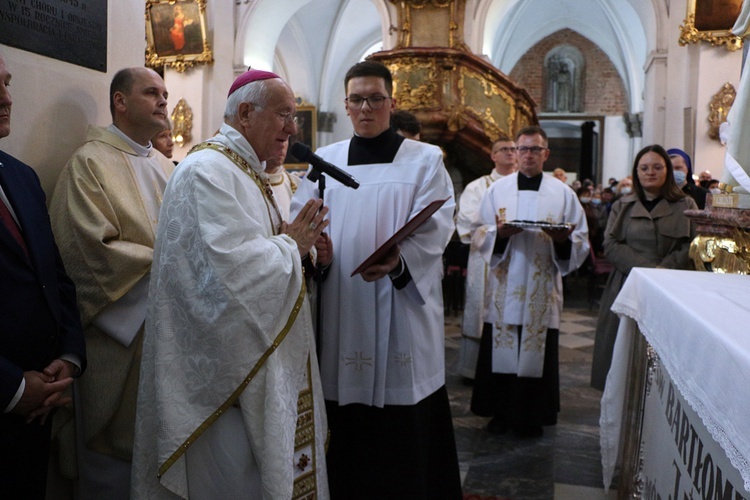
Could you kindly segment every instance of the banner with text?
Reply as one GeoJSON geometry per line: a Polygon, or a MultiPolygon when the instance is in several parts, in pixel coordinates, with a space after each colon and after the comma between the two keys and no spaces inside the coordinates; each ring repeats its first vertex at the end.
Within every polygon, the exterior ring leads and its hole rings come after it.
{"type": "Polygon", "coordinates": [[[642,498],[649,500],[744,500],[750,498],[750,493],[745,490],[740,474],[731,464],[725,453],[708,432],[702,421],[683,398],[662,366],[657,361],[652,378],[650,388],[646,396],[643,419],[641,453],[644,461],[641,475],[643,486],[642,498]]]}

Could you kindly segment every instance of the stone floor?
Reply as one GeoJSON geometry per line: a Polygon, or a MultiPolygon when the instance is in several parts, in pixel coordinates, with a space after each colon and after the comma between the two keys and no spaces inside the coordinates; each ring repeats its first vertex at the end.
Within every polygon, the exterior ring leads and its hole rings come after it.
{"type": "Polygon", "coordinates": [[[446,315],[446,350],[447,384],[451,401],[464,493],[507,498],[514,500],[592,500],[617,498],[614,489],[605,495],[602,485],[599,446],[599,407],[601,392],[589,387],[589,380],[597,311],[596,303],[590,310],[584,278],[571,277],[566,284],[565,304],[560,331],[560,362],[561,410],[556,427],[545,427],[545,435],[538,439],[519,439],[510,433],[500,436],[490,435],[485,429],[488,419],[475,416],[469,411],[471,389],[454,369],[460,344],[460,316],[446,315]]]}

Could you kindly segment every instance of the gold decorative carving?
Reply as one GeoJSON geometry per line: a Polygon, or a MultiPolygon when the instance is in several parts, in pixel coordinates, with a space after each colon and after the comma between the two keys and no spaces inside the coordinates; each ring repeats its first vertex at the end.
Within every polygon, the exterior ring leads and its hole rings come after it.
{"type": "Polygon", "coordinates": [[[193,114],[191,109],[183,97],[178,102],[171,115],[171,117],[173,124],[173,139],[176,144],[181,147],[186,143],[190,142],[192,138],[191,134],[193,114]]]}
{"type": "MultiPolygon", "coordinates": [[[[427,26],[426,21],[431,25],[430,33],[444,33],[447,29],[448,39],[447,47],[469,50],[463,39],[463,20],[466,0],[389,0],[397,7],[400,29],[400,34],[397,44],[399,48],[411,47],[415,45],[415,36],[420,39],[420,33],[414,30],[414,25],[419,24],[423,29],[427,26]],[[415,23],[415,13],[419,13],[419,22],[415,23]],[[449,13],[445,14],[445,9],[450,9],[449,13]]],[[[425,35],[425,31],[421,31],[422,39],[425,35]]],[[[422,45],[418,41],[416,45],[422,45]]]]}
{"type": "Polygon", "coordinates": [[[386,63],[394,76],[394,95],[400,108],[407,109],[438,109],[440,105],[440,80],[436,61],[421,61],[408,58],[399,58],[386,63]]]}
{"type": "Polygon", "coordinates": [[[496,83],[492,80],[491,75],[478,73],[462,66],[460,70],[460,78],[458,84],[462,103],[468,111],[474,114],[484,123],[485,131],[493,142],[502,133],[512,136],[517,113],[514,99],[496,83]]]}
{"type": "Polygon", "coordinates": [[[153,67],[169,66],[181,73],[198,64],[213,64],[214,60],[212,50],[207,38],[206,19],[206,6],[207,0],[147,0],[145,13],[147,45],[145,54],[146,66],[153,67]]]}
{"type": "Polygon", "coordinates": [[[391,70],[394,80],[394,95],[399,109],[406,109],[416,114],[422,123],[422,139],[428,141],[447,146],[451,154],[461,157],[459,163],[482,173],[485,165],[480,162],[489,156],[490,145],[502,135],[513,135],[521,128],[536,122],[535,104],[526,91],[518,87],[503,74],[479,57],[461,50],[431,47],[433,48],[400,49],[375,53],[371,57],[384,63],[391,70]]]}
{"type": "Polygon", "coordinates": [[[750,232],[738,228],[733,238],[710,235],[699,235],[692,241],[689,254],[697,270],[705,270],[717,273],[750,275],[750,232]]]}
{"type": "Polygon", "coordinates": [[[721,124],[726,121],[729,112],[736,97],[736,91],[734,87],[731,83],[727,82],[722,87],[712,98],[709,104],[709,113],[708,120],[710,125],[708,133],[709,137],[713,139],[719,140],[719,128],[721,124]]]}
{"type": "Polygon", "coordinates": [[[398,12],[398,41],[392,50],[376,52],[368,57],[387,65],[393,74],[396,107],[414,113],[422,125],[421,140],[442,146],[446,156],[445,161],[447,167],[460,171],[463,180],[467,181],[488,173],[493,167],[490,157],[492,143],[503,134],[513,135],[524,126],[537,123],[535,104],[526,90],[517,85],[485,59],[472,53],[462,40],[467,0],[390,0],[398,12]]]}
{"type": "Polygon", "coordinates": [[[714,46],[723,46],[730,51],[735,51],[742,47],[742,39],[730,32],[736,20],[741,6],[741,0],[735,0],[734,4],[721,9],[699,9],[698,3],[706,0],[688,0],[687,9],[687,16],[680,28],[681,33],[678,42],[681,47],[691,43],[696,43],[704,41],[714,46]]]}

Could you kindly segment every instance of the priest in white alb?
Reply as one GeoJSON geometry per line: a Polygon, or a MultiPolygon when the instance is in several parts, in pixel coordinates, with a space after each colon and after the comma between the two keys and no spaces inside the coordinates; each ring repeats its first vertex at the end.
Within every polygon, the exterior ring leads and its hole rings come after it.
{"type": "Polygon", "coordinates": [[[484,313],[484,326],[481,341],[471,408],[476,415],[493,417],[489,424],[496,434],[511,430],[519,437],[534,438],[543,436],[543,426],[556,424],[559,407],[558,335],[563,304],[562,276],[582,266],[589,252],[588,231],[584,212],[573,191],[558,180],[543,174],[543,166],[550,153],[545,131],[538,127],[527,127],[518,132],[516,139],[519,171],[494,183],[483,198],[476,226],[484,231],[483,241],[475,241],[490,269],[488,280],[489,291],[484,313]],[[505,223],[521,221],[513,225],[505,223]]]}
{"type": "MultiPolygon", "coordinates": [[[[483,313],[488,267],[475,244],[470,246],[465,287],[465,298],[462,319],[462,338],[456,370],[466,379],[474,379],[483,323],[483,313]]],[[[469,183],[461,194],[456,221],[456,229],[462,243],[471,244],[473,232],[472,225],[478,215],[481,202],[489,187],[496,181],[516,171],[517,161],[515,142],[504,134],[492,144],[491,158],[495,166],[490,173],[482,176],[469,183]]]]}
{"type": "Polygon", "coordinates": [[[290,136],[296,133],[294,94],[287,84],[273,73],[251,69],[239,76],[231,88],[220,133],[194,148],[173,175],[164,195],[154,254],[138,399],[131,498],[261,498],[265,499],[328,498],[325,458],[326,421],[302,263],[327,223],[321,200],[310,200],[291,223],[284,223],[264,168],[264,161],[279,153],[290,136]]]}

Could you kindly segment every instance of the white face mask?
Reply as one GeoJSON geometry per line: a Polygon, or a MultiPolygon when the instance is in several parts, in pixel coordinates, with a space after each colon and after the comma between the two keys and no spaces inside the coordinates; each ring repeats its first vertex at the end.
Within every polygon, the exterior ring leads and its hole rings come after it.
{"type": "Polygon", "coordinates": [[[590,197],[582,197],[581,196],[580,201],[582,204],[586,204],[592,201],[590,197]]]}
{"type": "Polygon", "coordinates": [[[682,171],[675,170],[673,173],[674,175],[675,182],[678,186],[682,184],[686,181],[686,173],[682,171]]]}
{"type": "Polygon", "coordinates": [[[620,191],[622,195],[626,195],[632,192],[632,188],[627,186],[625,187],[623,187],[620,191]]]}
{"type": "Polygon", "coordinates": [[[602,200],[598,198],[593,198],[591,201],[592,204],[595,205],[600,205],[602,202],[602,200]]]}
{"type": "Polygon", "coordinates": [[[711,194],[719,194],[721,193],[721,189],[717,188],[711,188],[710,191],[711,194]]]}

